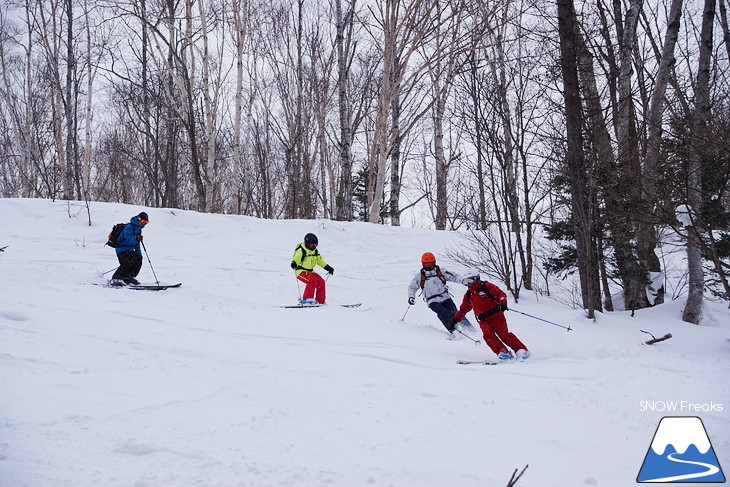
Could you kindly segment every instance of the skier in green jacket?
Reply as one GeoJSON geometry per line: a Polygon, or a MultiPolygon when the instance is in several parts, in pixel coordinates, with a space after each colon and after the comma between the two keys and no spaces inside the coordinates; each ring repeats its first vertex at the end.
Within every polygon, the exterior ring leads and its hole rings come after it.
{"type": "Polygon", "coordinates": [[[326,299],[326,284],[324,279],[313,270],[316,265],[321,266],[330,275],[334,273],[334,269],[326,263],[317,248],[318,244],[318,237],[312,233],[307,233],[303,242],[296,247],[291,264],[291,268],[293,269],[298,280],[306,284],[301,300],[301,304],[306,305],[320,305],[325,303],[326,299]]]}

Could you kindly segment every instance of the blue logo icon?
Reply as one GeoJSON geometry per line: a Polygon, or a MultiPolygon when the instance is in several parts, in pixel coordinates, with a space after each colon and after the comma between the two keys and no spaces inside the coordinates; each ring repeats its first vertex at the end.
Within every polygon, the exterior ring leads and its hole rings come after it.
{"type": "Polygon", "coordinates": [[[697,417],[665,417],[661,419],[636,480],[640,483],[663,483],[680,482],[703,483],[724,483],[726,480],[701,419],[697,417]]]}

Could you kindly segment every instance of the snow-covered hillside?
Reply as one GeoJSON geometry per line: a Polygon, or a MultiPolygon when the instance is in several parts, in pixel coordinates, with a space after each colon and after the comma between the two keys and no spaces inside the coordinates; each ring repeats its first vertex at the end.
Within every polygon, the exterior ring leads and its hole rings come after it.
{"type": "MultiPolygon", "coordinates": [[[[495,358],[484,345],[476,346],[467,339],[450,341],[433,313],[419,300],[407,313],[407,284],[419,269],[422,252],[434,251],[442,266],[461,272],[465,268],[444,258],[446,248],[455,244],[456,233],[327,221],[276,221],[93,202],[91,227],[83,207],[44,200],[1,199],[0,278],[0,487],[114,487],[283,486],[502,487],[515,470],[530,464],[518,485],[525,487],[632,486],[662,416],[700,416],[722,466],[730,469],[730,313],[723,304],[708,303],[701,327],[682,323],[680,299],[650,310],[601,314],[596,322],[552,299],[524,292],[515,309],[573,327],[572,332],[508,311],[509,326],[533,352],[528,362],[493,366],[457,365],[455,361],[495,358]],[[143,210],[150,214],[144,242],[160,282],[183,282],[182,288],[156,292],[102,288],[117,263],[113,250],[103,246],[111,226],[143,210]],[[294,249],[308,231],[318,234],[322,255],[336,271],[327,281],[329,306],[313,309],[283,309],[276,306],[296,303],[299,290],[289,264],[294,249]],[[641,345],[650,337],[639,330],[674,338],[652,346],[641,345]],[[345,309],[335,304],[362,302],[361,308],[345,309]],[[656,411],[674,400],[677,411],[656,411]]],[[[146,256],[139,280],[155,282],[146,256]]],[[[466,288],[454,283],[450,288],[458,304],[466,288]]]]}

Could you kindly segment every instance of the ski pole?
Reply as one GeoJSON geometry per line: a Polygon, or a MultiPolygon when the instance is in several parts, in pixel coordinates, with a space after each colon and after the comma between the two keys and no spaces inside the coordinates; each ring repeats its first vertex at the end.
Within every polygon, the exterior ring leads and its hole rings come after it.
{"type": "Polygon", "coordinates": [[[469,339],[470,340],[477,346],[481,343],[480,341],[473,338],[468,335],[460,330],[457,329],[456,331],[457,331],[462,335],[469,339]]]}
{"type": "Polygon", "coordinates": [[[155,278],[156,284],[159,285],[159,280],[158,280],[150,259],[145,246],[142,240],[140,240],[140,244],[141,243],[143,248],[149,264],[155,278]]]}
{"type": "Polygon", "coordinates": [[[300,287],[298,278],[295,273],[295,280],[297,284],[298,292],[298,301],[300,304],[302,300],[300,287]]]}
{"type": "Polygon", "coordinates": [[[110,270],[103,273],[102,272],[102,276],[103,276],[111,272],[116,270],[118,268],[116,267],[112,269],[110,269],[110,270]]]}
{"type": "Polygon", "coordinates": [[[411,307],[412,305],[409,304],[403,316],[400,320],[400,321],[404,321],[405,317],[407,313],[411,307]]]}
{"type": "Polygon", "coordinates": [[[550,321],[519,311],[512,308],[508,308],[508,311],[513,311],[526,316],[557,326],[566,329],[567,331],[571,331],[573,329],[569,327],[571,326],[566,326],[555,323],[551,321],[550,321]]]}

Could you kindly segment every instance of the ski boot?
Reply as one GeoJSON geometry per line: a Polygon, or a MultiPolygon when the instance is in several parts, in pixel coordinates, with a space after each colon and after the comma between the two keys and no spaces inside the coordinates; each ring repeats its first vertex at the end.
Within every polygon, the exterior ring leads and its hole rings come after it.
{"type": "Polygon", "coordinates": [[[530,353],[529,350],[523,349],[519,350],[516,353],[517,358],[521,360],[525,360],[529,358],[530,357],[530,353]]]}

